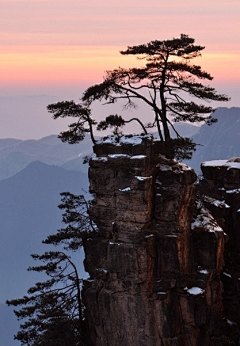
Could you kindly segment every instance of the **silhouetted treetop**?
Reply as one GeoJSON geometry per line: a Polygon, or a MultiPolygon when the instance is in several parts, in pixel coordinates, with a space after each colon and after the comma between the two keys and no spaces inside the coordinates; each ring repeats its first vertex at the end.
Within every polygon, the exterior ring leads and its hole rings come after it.
{"type": "Polygon", "coordinates": [[[77,118],[77,121],[69,125],[69,130],[60,133],[59,137],[63,142],[67,142],[71,144],[75,144],[84,139],[86,133],[90,133],[91,138],[93,143],[96,143],[93,134],[93,125],[97,123],[91,118],[91,110],[85,105],[76,103],[73,101],[63,101],[57,103],[48,105],[47,108],[48,112],[53,114],[54,119],[70,117],[73,118],[77,118]]]}
{"type": "Polygon", "coordinates": [[[147,56],[153,56],[157,55],[164,57],[164,55],[171,53],[172,57],[173,56],[181,57],[185,59],[191,59],[201,55],[201,51],[206,47],[202,46],[198,46],[194,45],[195,40],[187,35],[181,33],[180,38],[174,38],[170,40],[158,41],[160,40],[155,40],[148,43],[135,46],[128,46],[127,50],[119,52],[124,55],[129,54],[136,55],[143,54],[147,56]]]}
{"type": "MultiPolygon", "coordinates": [[[[120,52],[123,55],[133,55],[142,62],[142,66],[138,67],[123,68],[121,67],[106,72],[106,75],[101,83],[91,86],[84,92],[81,100],[84,106],[88,109],[94,101],[103,101],[104,104],[114,104],[120,100],[124,103],[123,109],[136,108],[142,102],[148,106],[149,112],[146,116],[147,126],[141,125],[145,133],[147,128],[152,127],[156,127],[161,141],[165,141],[170,146],[171,137],[169,128],[173,129],[178,139],[182,139],[178,143],[184,144],[184,140],[175,129],[174,123],[179,121],[184,122],[199,123],[204,122],[209,125],[216,121],[211,114],[216,109],[208,105],[208,101],[228,101],[229,99],[226,95],[217,93],[216,89],[202,82],[212,81],[213,77],[199,66],[192,63],[193,59],[201,56],[201,52],[205,47],[200,45],[196,45],[194,39],[185,34],[181,34],[180,37],[161,41],[155,40],[145,44],[127,47],[127,49],[120,52]]],[[[117,123],[117,118],[113,119],[108,116],[100,124],[99,128],[103,128],[103,124],[112,127],[116,130],[120,127],[117,123]],[[109,123],[115,120],[115,126],[109,123]]],[[[187,141],[188,149],[191,145],[189,138],[187,141]]]]}
{"type": "Polygon", "coordinates": [[[229,99],[226,95],[218,94],[215,89],[207,85],[201,83],[202,80],[212,81],[213,77],[199,66],[191,63],[192,59],[200,56],[202,50],[206,47],[194,44],[195,40],[186,35],[181,34],[180,38],[174,38],[170,40],[159,41],[157,40],[144,44],[128,47],[125,51],[121,51],[121,55],[135,55],[145,63],[142,67],[124,68],[120,67],[111,71],[107,71],[103,82],[87,89],[81,99],[89,105],[96,100],[103,100],[107,103],[114,103],[121,99],[126,101],[124,106],[127,108],[136,107],[136,100],[140,100],[144,102],[149,106],[153,113],[153,125],[157,126],[160,139],[166,141],[170,140],[170,135],[169,126],[174,127],[174,122],[180,121],[197,122],[205,122],[210,124],[214,121],[210,115],[215,109],[207,105],[198,103],[196,99],[204,101],[226,101],[229,99]],[[189,96],[193,97],[193,100],[189,100],[189,96]]]}

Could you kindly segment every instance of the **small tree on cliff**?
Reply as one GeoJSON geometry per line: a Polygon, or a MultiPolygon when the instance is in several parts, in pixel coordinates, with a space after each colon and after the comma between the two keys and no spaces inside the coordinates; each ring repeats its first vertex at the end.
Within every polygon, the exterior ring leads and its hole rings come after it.
{"type": "Polygon", "coordinates": [[[85,346],[89,345],[84,314],[84,308],[81,297],[81,280],[78,273],[78,269],[69,254],[69,250],[75,251],[82,246],[82,240],[89,232],[96,231],[88,215],[88,204],[83,196],[77,196],[67,192],[62,194],[62,202],[58,207],[63,210],[63,223],[67,226],[57,231],[57,233],[49,236],[42,242],[51,245],[64,245],[64,251],[48,251],[41,255],[36,254],[32,255],[33,259],[41,262],[40,265],[29,267],[29,271],[45,273],[49,277],[45,281],[39,282],[29,289],[27,295],[19,299],[8,300],[7,304],[20,308],[14,312],[20,321],[22,321],[19,332],[15,335],[15,339],[20,341],[21,345],[36,346],[85,346]]]}
{"type": "Polygon", "coordinates": [[[69,117],[78,119],[75,122],[71,123],[68,130],[60,133],[59,137],[63,142],[67,142],[71,144],[75,144],[84,139],[86,133],[90,133],[91,139],[95,145],[95,141],[93,133],[93,127],[96,123],[91,116],[91,112],[90,108],[85,105],[78,103],[78,104],[73,101],[64,101],[53,104],[47,106],[48,111],[53,114],[53,119],[64,118],[69,117]]]}
{"type": "Polygon", "coordinates": [[[63,245],[65,251],[75,251],[79,249],[83,244],[83,238],[88,238],[90,233],[96,232],[96,225],[94,224],[89,216],[88,210],[89,208],[89,203],[83,195],[76,195],[69,192],[61,192],[61,203],[58,207],[63,210],[62,219],[63,224],[67,226],[60,229],[54,234],[47,237],[43,242],[45,244],[56,245],[54,246],[63,245]]]}
{"type": "Polygon", "coordinates": [[[41,345],[43,346],[68,345],[68,342],[76,346],[81,345],[83,319],[82,314],[81,291],[80,287],[81,283],[76,266],[71,259],[66,253],[57,251],[46,252],[42,255],[31,255],[35,260],[39,260],[44,263],[36,267],[31,267],[27,270],[46,273],[49,279],[42,282],[38,282],[28,290],[28,294],[22,298],[7,301],[8,305],[22,307],[18,310],[14,311],[19,320],[24,321],[20,326],[20,331],[15,335],[15,339],[19,340],[22,345],[37,346],[41,345]]]}

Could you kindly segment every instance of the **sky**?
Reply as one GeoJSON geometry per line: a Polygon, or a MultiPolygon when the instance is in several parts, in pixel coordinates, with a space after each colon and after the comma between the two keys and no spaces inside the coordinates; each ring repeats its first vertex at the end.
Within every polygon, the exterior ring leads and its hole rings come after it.
{"type": "Polygon", "coordinates": [[[45,95],[52,96],[51,100],[78,99],[85,88],[93,84],[101,82],[105,71],[121,66],[126,67],[134,66],[135,59],[120,55],[119,51],[124,49],[129,45],[134,45],[156,40],[170,39],[183,33],[195,38],[197,44],[206,46],[198,63],[215,77],[211,85],[221,92],[231,96],[231,102],[219,106],[240,106],[240,4],[239,0],[188,1],[172,0],[165,2],[154,0],[143,1],[129,0],[0,0],[0,120],[3,125],[0,131],[0,137],[37,138],[58,130],[61,125],[51,120],[43,105],[50,100],[42,98],[42,105],[33,117],[32,106],[33,98],[45,95]],[[27,109],[29,96],[31,100],[31,111],[27,109]],[[37,114],[42,112],[42,117],[37,114]]]}

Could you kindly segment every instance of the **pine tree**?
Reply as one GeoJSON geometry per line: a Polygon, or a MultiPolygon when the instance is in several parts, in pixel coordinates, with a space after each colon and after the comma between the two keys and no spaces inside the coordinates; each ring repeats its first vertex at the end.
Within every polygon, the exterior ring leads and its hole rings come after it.
{"type": "Polygon", "coordinates": [[[145,103],[149,108],[150,112],[146,115],[147,125],[143,125],[137,117],[127,121],[120,115],[109,115],[98,124],[99,129],[113,128],[118,140],[122,134],[120,128],[128,122],[133,120],[137,120],[146,134],[148,127],[156,127],[160,140],[165,141],[169,156],[175,155],[189,159],[196,146],[189,138],[182,138],[173,125],[177,122],[204,123],[210,125],[217,121],[210,115],[216,110],[209,105],[209,101],[229,101],[228,97],[223,94],[218,94],[214,88],[205,83],[213,80],[212,76],[198,65],[193,64],[192,60],[200,56],[205,47],[195,44],[195,40],[187,35],[181,33],[180,37],[162,41],[156,40],[147,43],[129,47],[119,53],[123,55],[134,55],[143,62],[142,67],[119,68],[106,72],[103,82],[89,87],[84,93],[81,99],[81,103],[77,104],[73,101],[67,102],[61,102],[48,106],[48,110],[53,114],[54,119],[61,117],[75,117],[77,121],[69,125],[69,129],[59,135],[61,139],[70,143],[76,143],[83,139],[86,132],[90,132],[94,145],[93,125],[98,125],[91,117],[91,106],[94,101],[102,101],[106,104],[114,104],[120,100],[124,102],[124,109],[135,108],[139,105],[136,101],[145,103]],[[170,128],[174,131],[177,138],[172,140],[170,133],[170,128]]]}
{"type": "Polygon", "coordinates": [[[215,89],[200,82],[203,80],[211,81],[213,78],[210,74],[202,70],[200,66],[191,64],[191,60],[201,55],[201,52],[205,47],[194,44],[195,40],[187,35],[181,34],[180,38],[175,38],[168,40],[160,41],[156,40],[145,44],[129,47],[125,51],[121,51],[121,55],[133,55],[145,62],[145,66],[137,68],[135,67],[127,69],[120,68],[107,72],[103,82],[87,89],[82,98],[85,103],[89,105],[96,100],[104,100],[105,103],[114,103],[118,100],[126,100],[125,107],[127,108],[136,107],[135,100],[140,100],[147,104],[153,112],[154,118],[153,122],[157,127],[160,138],[166,141],[170,140],[170,135],[169,126],[174,128],[173,122],[186,121],[193,123],[203,122],[210,124],[215,121],[209,114],[215,110],[208,105],[199,104],[195,101],[188,101],[189,96],[202,101],[227,101],[230,99],[225,95],[217,94],[215,89]]]}
{"type": "Polygon", "coordinates": [[[67,143],[73,144],[77,143],[84,139],[86,133],[90,133],[91,139],[95,145],[95,139],[93,133],[93,127],[96,123],[91,116],[91,112],[90,108],[85,105],[78,103],[78,104],[73,101],[63,101],[57,103],[48,105],[47,109],[49,113],[53,114],[53,119],[65,118],[66,117],[77,118],[77,121],[70,124],[69,126],[69,130],[60,133],[58,137],[64,142],[69,142],[67,143]]]}
{"type": "Polygon", "coordinates": [[[78,196],[64,191],[62,194],[62,202],[58,207],[64,211],[62,219],[66,227],[59,230],[54,234],[47,237],[42,243],[58,246],[64,245],[64,249],[60,251],[48,251],[41,255],[35,254],[30,256],[40,264],[27,268],[30,271],[45,273],[47,278],[45,281],[38,282],[28,290],[27,295],[19,299],[8,300],[7,304],[19,308],[14,311],[18,319],[22,321],[19,332],[15,335],[15,339],[20,341],[21,345],[36,346],[86,346],[91,345],[87,335],[86,324],[84,313],[84,308],[81,297],[81,287],[82,281],[78,273],[78,269],[69,254],[70,250],[77,251],[82,245],[82,237],[87,237],[90,231],[94,233],[95,229],[88,215],[88,203],[83,196],[78,196]]]}

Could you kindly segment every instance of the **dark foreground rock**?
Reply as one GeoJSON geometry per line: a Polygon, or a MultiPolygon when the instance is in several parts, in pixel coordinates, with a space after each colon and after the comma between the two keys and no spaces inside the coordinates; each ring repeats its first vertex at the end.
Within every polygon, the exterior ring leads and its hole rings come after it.
{"type": "Polygon", "coordinates": [[[202,163],[203,178],[200,182],[200,186],[201,197],[214,217],[222,227],[226,235],[228,240],[225,246],[224,259],[224,267],[221,274],[221,278],[223,285],[224,325],[220,333],[220,335],[224,332],[233,343],[228,345],[239,345],[240,317],[240,157],[227,160],[219,160],[202,163]]]}
{"type": "Polygon", "coordinates": [[[163,149],[159,143],[146,140],[139,144],[124,144],[120,146],[109,144],[100,144],[95,147],[96,157],[91,160],[89,174],[91,191],[94,197],[90,215],[99,228],[98,234],[90,237],[84,241],[85,255],[85,267],[90,279],[84,281],[83,296],[86,308],[92,343],[96,346],[201,346],[214,345],[219,335],[215,333],[221,325],[224,314],[224,308],[222,300],[223,285],[220,277],[224,263],[224,245],[226,238],[222,229],[200,200],[194,171],[185,165],[165,158],[163,149]]]}

